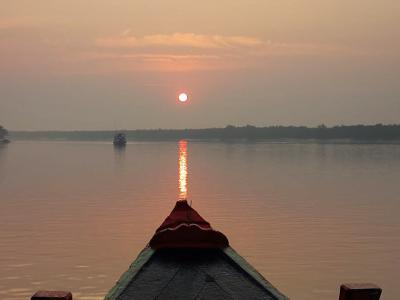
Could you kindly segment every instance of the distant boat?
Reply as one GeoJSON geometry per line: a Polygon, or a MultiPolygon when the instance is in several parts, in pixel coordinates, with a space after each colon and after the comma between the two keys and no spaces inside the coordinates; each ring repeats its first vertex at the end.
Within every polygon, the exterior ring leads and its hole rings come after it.
{"type": "Polygon", "coordinates": [[[143,250],[106,296],[104,300],[147,299],[207,299],[211,300],[224,299],[248,299],[287,300],[288,298],[280,292],[248,263],[235,251],[229,245],[228,239],[223,233],[213,230],[209,223],[200,216],[184,199],[177,202],[175,207],[158,229],[149,243],[143,250]]]}
{"type": "Polygon", "coordinates": [[[2,139],[1,141],[0,139],[0,143],[6,144],[10,143],[10,140],[6,139],[2,139]]]}
{"type": "Polygon", "coordinates": [[[125,134],[121,133],[116,133],[118,134],[115,134],[113,141],[114,146],[125,146],[127,142],[127,140],[125,134]]]}

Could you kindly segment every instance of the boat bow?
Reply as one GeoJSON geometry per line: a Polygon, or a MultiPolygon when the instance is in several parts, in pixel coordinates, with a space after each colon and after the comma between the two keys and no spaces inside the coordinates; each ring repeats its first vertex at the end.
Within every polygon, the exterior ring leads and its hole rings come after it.
{"type": "Polygon", "coordinates": [[[170,214],[156,231],[149,244],[151,248],[155,249],[168,248],[225,248],[229,246],[229,241],[223,233],[214,230],[209,223],[200,216],[196,210],[189,206],[186,200],[181,200],[176,203],[174,208],[170,214]]]}

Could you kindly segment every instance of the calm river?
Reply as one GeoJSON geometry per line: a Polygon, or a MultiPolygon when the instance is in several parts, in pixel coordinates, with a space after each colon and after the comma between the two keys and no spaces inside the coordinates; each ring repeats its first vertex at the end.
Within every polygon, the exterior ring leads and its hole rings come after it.
{"type": "MultiPolygon", "coordinates": [[[[232,246],[282,292],[295,300],[323,299],[337,300],[339,285],[344,282],[374,282],[383,288],[383,300],[400,300],[399,274],[400,266],[400,145],[289,143],[243,143],[189,142],[187,146],[188,181],[186,186],[189,201],[214,227],[227,235],[232,246]]],[[[155,230],[169,213],[178,197],[178,142],[145,142],[128,144],[125,150],[115,150],[110,143],[92,142],[16,142],[0,147],[0,299],[27,299],[38,289],[71,290],[77,300],[101,299],[147,243],[155,230]]]]}

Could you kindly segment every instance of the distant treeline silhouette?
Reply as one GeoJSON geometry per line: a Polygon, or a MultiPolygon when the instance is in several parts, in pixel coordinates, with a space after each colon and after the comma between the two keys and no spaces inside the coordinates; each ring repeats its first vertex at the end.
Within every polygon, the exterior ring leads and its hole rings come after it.
{"type": "Polygon", "coordinates": [[[116,132],[124,132],[128,140],[170,140],[189,139],[208,140],[212,139],[223,140],[254,140],[277,139],[317,139],[321,140],[332,139],[371,140],[400,140],[400,124],[389,125],[377,124],[375,125],[362,125],[340,126],[328,127],[324,125],[320,125],[316,127],[294,126],[280,126],[256,127],[251,125],[243,126],[235,126],[229,125],[224,128],[192,129],[164,129],[104,131],[15,131],[9,133],[12,139],[33,139],[56,140],[111,140],[116,132]]]}

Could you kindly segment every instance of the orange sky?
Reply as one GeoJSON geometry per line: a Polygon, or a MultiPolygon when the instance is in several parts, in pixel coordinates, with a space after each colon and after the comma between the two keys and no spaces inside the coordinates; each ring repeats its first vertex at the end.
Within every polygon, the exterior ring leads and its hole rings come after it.
{"type": "Polygon", "coordinates": [[[308,125],[349,123],[400,122],[399,58],[400,48],[400,3],[396,1],[320,1],[301,0],[295,1],[204,1],[198,2],[176,1],[56,1],[52,0],[28,1],[3,0],[0,12],[0,123],[11,129],[76,129],[184,127],[224,126],[229,123],[238,125],[303,124],[308,125]],[[191,97],[191,105],[184,108],[176,107],[175,96],[180,90],[187,90],[191,97]]]}

